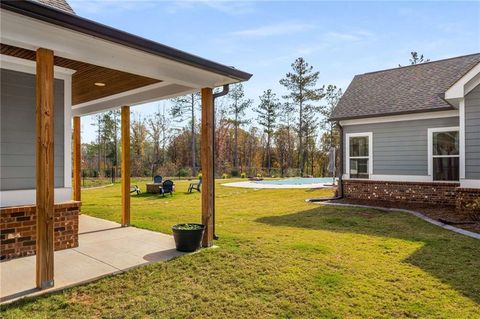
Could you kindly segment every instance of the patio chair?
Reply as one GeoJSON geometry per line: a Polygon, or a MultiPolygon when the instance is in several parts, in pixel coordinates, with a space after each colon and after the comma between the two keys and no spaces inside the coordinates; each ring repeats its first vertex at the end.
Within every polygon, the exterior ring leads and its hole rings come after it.
{"type": "Polygon", "coordinates": [[[174,182],[170,180],[165,180],[160,188],[160,193],[164,196],[168,193],[172,196],[173,196],[174,186],[174,182]]]}
{"type": "Polygon", "coordinates": [[[162,183],[162,178],[163,180],[162,176],[158,175],[156,175],[155,177],[154,175],[153,181],[155,184],[159,184],[162,183]]]}
{"type": "Polygon", "coordinates": [[[199,192],[201,192],[202,178],[199,178],[199,182],[197,183],[190,183],[188,190],[188,193],[192,193],[192,192],[194,189],[198,191],[199,192]]]}
{"type": "Polygon", "coordinates": [[[138,196],[141,192],[140,188],[136,185],[131,185],[130,188],[130,193],[136,193],[138,196]]]}

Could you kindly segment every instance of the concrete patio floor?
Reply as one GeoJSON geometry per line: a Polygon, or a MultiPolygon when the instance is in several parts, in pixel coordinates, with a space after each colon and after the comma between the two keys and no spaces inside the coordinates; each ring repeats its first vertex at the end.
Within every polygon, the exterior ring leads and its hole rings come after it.
{"type": "Polygon", "coordinates": [[[40,291],[35,288],[35,256],[20,258],[0,263],[0,302],[8,302],[28,296],[32,296],[63,289],[92,281],[107,275],[122,272],[130,268],[154,262],[165,261],[184,254],[175,250],[175,244],[172,236],[156,232],[130,227],[122,227],[117,223],[80,214],[79,227],[79,247],[55,252],[55,263],[54,267],[55,277],[55,287],[40,291]]]}

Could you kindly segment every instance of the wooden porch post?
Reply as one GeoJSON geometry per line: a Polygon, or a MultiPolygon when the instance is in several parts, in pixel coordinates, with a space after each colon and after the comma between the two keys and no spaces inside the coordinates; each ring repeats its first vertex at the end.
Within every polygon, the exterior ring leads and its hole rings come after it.
{"type": "Polygon", "coordinates": [[[204,88],[201,90],[202,108],[201,135],[201,154],[202,176],[202,224],[206,225],[205,233],[202,242],[202,247],[209,247],[213,245],[213,214],[215,202],[214,193],[214,156],[213,152],[214,148],[214,131],[215,127],[214,118],[213,93],[211,88],[204,88]]]}
{"type": "Polygon", "coordinates": [[[130,159],[130,106],[122,106],[121,111],[121,137],[122,151],[121,164],[122,186],[121,184],[122,192],[122,226],[130,226],[130,178],[131,172],[130,168],[131,164],[130,159]]]}
{"type": "Polygon", "coordinates": [[[79,116],[74,116],[73,119],[73,200],[77,201],[81,201],[81,131],[81,124],[80,126],[81,121],[79,116]]]}
{"type": "Polygon", "coordinates": [[[54,127],[54,91],[54,56],[53,51],[39,47],[36,52],[36,228],[36,284],[37,288],[43,289],[54,286],[54,127]]]}

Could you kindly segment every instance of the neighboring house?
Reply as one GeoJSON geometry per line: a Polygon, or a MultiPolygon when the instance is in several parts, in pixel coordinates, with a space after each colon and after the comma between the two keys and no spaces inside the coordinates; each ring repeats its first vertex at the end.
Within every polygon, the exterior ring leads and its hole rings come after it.
{"type": "Polygon", "coordinates": [[[342,129],[343,144],[342,148],[343,160],[342,164],[343,195],[348,198],[410,202],[414,203],[464,206],[469,201],[480,196],[480,53],[364,74],[355,76],[333,113],[331,120],[337,121],[342,129]]]}
{"type": "Polygon", "coordinates": [[[78,246],[78,216],[81,204],[80,197],[80,120],[82,116],[122,107],[122,210],[122,224],[127,227],[130,222],[130,140],[130,106],[198,92],[202,93],[202,165],[203,179],[202,222],[207,226],[203,242],[203,246],[210,246],[213,240],[214,186],[213,174],[214,160],[212,148],[214,131],[213,88],[223,86],[225,91],[230,84],[248,80],[251,74],[77,16],[65,0],[14,1],[2,0],[0,4],[1,41],[0,72],[1,81],[0,128],[0,205],[1,259],[5,259],[37,254],[37,284],[39,288],[53,286],[53,250],[78,246]]]}

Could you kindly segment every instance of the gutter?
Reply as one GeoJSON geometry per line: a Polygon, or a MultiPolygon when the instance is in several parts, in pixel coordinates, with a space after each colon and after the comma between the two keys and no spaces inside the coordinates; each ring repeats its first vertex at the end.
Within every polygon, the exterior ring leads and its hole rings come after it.
{"type": "Polygon", "coordinates": [[[28,1],[2,0],[0,3],[0,8],[52,24],[105,40],[109,41],[142,51],[174,61],[228,77],[240,81],[245,81],[250,79],[252,74],[212,61],[188,53],[153,41],[145,38],[140,37],[76,15],[36,2],[28,1]]]}
{"type": "MultiPolygon", "coordinates": [[[[229,92],[229,86],[228,84],[223,86],[222,91],[213,94],[213,109],[214,113],[213,126],[213,148],[212,146],[214,156],[215,156],[215,138],[216,140],[215,133],[216,129],[215,110],[215,100],[220,97],[227,95],[229,92]]],[[[213,201],[214,199],[213,212],[212,218],[213,220],[213,238],[214,240],[218,240],[220,238],[216,235],[215,226],[215,195],[215,186],[213,189],[213,201]]],[[[215,177],[215,159],[214,157],[213,165],[213,173],[215,177]]]]}

